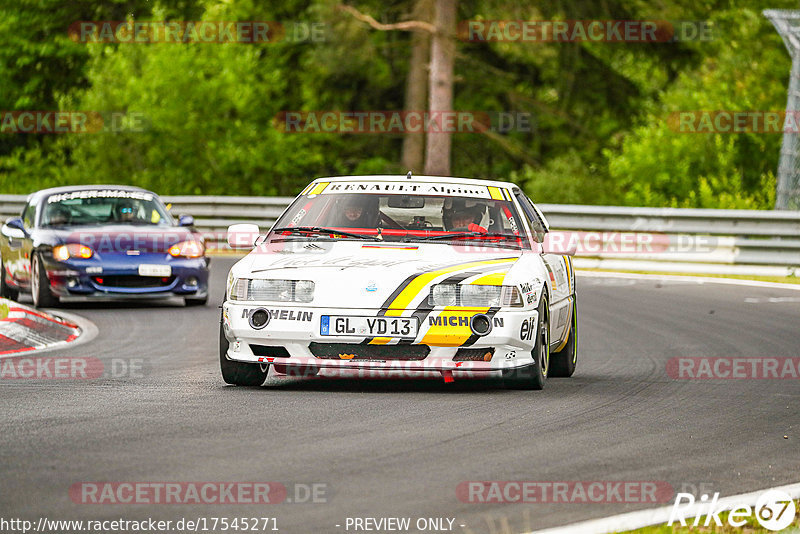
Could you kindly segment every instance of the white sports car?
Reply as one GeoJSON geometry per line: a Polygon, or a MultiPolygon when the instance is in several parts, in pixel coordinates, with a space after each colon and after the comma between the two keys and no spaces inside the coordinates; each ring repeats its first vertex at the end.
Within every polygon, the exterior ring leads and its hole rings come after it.
{"type": "Polygon", "coordinates": [[[266,236],[259,236],[258,226],[242,224],[229,227],[228,242],[234,248],[253,248],[229,273],[220,326],[220,359],[222,375],[227,384],[262,385],[272,364],[279,373],[315,374],[321,369],[347,376],[423,376],[437,373],[450,383],[456,376],[489,376],[501,373],[507,384],[541,390],[547,376],[572,376],[577,362],[577,315],[575,281],[569,250],[548,251],[548,223],[540,211],[513,183],[441,177],[409,176],[352,176],[315,179],[287,208],[266,236]]]}

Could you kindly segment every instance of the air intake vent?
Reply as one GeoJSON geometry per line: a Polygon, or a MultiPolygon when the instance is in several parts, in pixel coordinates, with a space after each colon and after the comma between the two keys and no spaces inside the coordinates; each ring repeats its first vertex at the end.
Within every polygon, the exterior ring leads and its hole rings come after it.
{"type": "Polygon", "coordinates": [[[453,361],[491,361],[495,350],[494,346],[490,348],[463,348],[459,349],[453,359],[453,361]]]}
{"type": "Polygon", "coordinates": [[[326,344],[313,342],[308,346],[314,356],[321,359],[368,361],[405,361],[424,360],[428,355],[431,348],[427,345],[369,345],[340,343],[326,344]]]}
{"type": "Polygon", "coordinates": [[[250,348],[255,356],[268,357],[285,358],[289,358],[290,355],[285,347],[277,346],[266,346],[262,345],[250,344],[250,348]]]}

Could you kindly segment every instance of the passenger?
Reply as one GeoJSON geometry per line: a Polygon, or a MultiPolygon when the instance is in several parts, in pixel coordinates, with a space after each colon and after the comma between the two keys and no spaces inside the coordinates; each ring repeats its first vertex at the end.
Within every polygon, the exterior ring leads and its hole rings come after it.
{"type": "Polygon", "coordinates": [[[349,228],[376,228],[379,217],[379,213],[378,197],[373,195],[361,195],[357,196],[349,196],[343,201],[341,209],[341,222],[338,226],[349,228]]]}
{"type": "Polygon", "coordinates": [[[55,204],[48,211],[48,226],[60,226],[67,225],[70,220],[70,213],[68,209],[61,205],[55,204]]]}

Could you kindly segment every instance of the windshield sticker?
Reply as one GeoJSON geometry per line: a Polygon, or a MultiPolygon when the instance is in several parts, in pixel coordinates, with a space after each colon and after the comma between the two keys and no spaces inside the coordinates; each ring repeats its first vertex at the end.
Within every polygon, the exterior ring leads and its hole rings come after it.
{"type": "Polygon", "coordinates": [[[336,182],[329,185],[322,191],[313,190],[322,194],[360,193],[392,193],[412,195],[456,195],[489,199],[491,196],[486,186],[476,186],[453,184],[427,183],[381,182],[356,182],[352,183],[336,182]]]}
{"type": "Polygon", "coordinates": [[[48,204],[69,200],[80,199],[103,198],[118,198],[135,199],[147,201],[153,200],[154,194],[141,191],[109,190],[84,190],[52,195],[48,199],[48,204]]]}

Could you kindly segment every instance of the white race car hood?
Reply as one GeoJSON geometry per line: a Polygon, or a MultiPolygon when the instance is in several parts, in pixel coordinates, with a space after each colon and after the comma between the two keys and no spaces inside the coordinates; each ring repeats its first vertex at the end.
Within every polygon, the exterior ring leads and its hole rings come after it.
{"type": "Polygon", "coordinates": [[[387,243],[367,241],[343,240],[318,241],[292,240],[261,245],[235,266],[232,272],[234,278],[309,280],[316,282],[313,302],[303,306],[314,307],[365,308],[369,309],[417,307],[427,299],[431,285],[445,281],[457,283],[476,283],[501,286],[509,271],[520,257],[521,251],[512,249],[454,246],[441,243],[387,243]]]}

